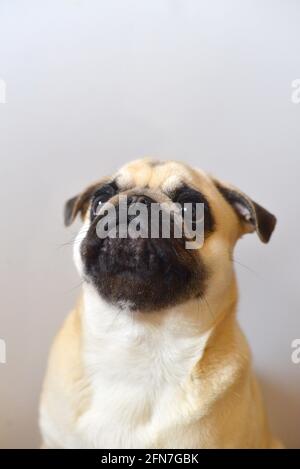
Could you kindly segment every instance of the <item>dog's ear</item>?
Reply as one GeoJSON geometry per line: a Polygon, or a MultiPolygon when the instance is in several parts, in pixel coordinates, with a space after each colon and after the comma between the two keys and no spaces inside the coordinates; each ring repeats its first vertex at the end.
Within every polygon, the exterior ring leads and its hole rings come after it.
{"type": "Polygon", "coordinates": [[[258,204],[238,189],[214,179],[214,182],[216,186],[226,200],[233,208],[239,218],[245,233],[256,231],[262,242],[267,243],[270,239],[276,224],[276,217],[264,208],[258,204]]]}
{"type": "Polygon", "coordinates": [[[64,220],[65,226],[70,226],[75,219],[78,213],[80,213],[82,220],[87,210],[92,196],[92,195],[96,189],[100,184],[94,184],[85,189],[82,193],[70,199],[65,203],[64,210],[64,220]]]}

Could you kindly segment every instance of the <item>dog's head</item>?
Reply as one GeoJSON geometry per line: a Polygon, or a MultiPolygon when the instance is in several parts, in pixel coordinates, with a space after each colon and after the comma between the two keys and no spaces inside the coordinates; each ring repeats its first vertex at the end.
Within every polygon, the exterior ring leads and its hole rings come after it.
{"type": "Polygon", "coordinates": [[[276,222],[275,217],[236,188],[215,179],[202,171],[192,169],[185,164],[174,162],[158,162],[147,159],[135,161],[125,166],[112,177],[104,179],[90,186],[77,196],[67,202],[65,208],[65,224],[70,225],[79,213],[84,222],[74,245],[76,265],[85,281],[92,284],[101,296],[109,303],[141,312],[158,311],[194,298],[209,299],[212,303],[229,291],[234,279],[232,263],[232,253],[235,243],[244,233],[256,231],[260,239],[265,243],[269,241],[276,222]],[[176,204],[184,210],[185,204],[191,204],[192,210],[188,212],[193,226],[197,226],[197,211],[193,209],[199,203],[204,210],[203,243],[198,249],[188,249],[184,229],[181,237],[174,236],[172,220],[169,238],[164,236],[159,225],[159,236],[152,237],[150,227],[146,236],[120,236],[120,221],[119,210],[122,198],[126,201],[127,213],[125,221],[126,225],[134,221],[137,215],[130,215],[130,209],[138,203],[144,205],[151,226],[150,208],[154,204],[166,207],[176,204]],[[114,236],[99,237],[97,229],[107,210],[108,205],[114,207],[117,214],[114,236]]]}

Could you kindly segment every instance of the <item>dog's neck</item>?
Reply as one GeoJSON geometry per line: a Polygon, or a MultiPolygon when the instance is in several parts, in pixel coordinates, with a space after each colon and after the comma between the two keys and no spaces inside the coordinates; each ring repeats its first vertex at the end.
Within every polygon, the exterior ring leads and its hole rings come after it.
{"type": "Polygon", "coordinates": [[[214,311],[206,301],[198,298],[181,305],[158,312],[143,313],[124,308],[120,309],[105,302],[90,284],[84,284],[82,316],[84,340],[88,364],[94,368],[101,370],[102,375],[119,372],[119,378],[124,372],[124,379],[128,379],[129,372],[139,380],[139,374],[151,372],[151,367],[156,380],[160,372],[165,379],[169,374],[174,379],[181,381],[190,374],[193,367],[202,357],[209,338],[217,325],[228,311],[214,311]]]}
{"type": "Polygon", "coordinates": [[[187,421],[208,411],[212,397],[204,398],[199,410],[199,396],[194,399],[194,392],[201,394],[201,387],[193,385],[202,380],[204,388],[206,380],[201,369],[211,370],[211,364],[205,365],[206,358],[211,356],[216,370],[215,375],[223,387],[227,386],[236,370],[231,358],[226,364],[226,343],[222,344],[222,336],[230,338],[235,322],[233,304],[225,313],[213,311],[205,301],[193,300],[183,305],[159,312],[143,313],[117,309],[103,301],[91,285],[85,284],[81,311],[84,370],[90,391],[90,410],[81,421],[81,427],[85,433],[88,430],[95,447],[121,447],[158,447],[152,436],[162,426],[171,427],[183,422],[183,412],[187,421]],[[222,335],[222,322],[230,323],[222,335]],[[114,440],[108,437],[113,434],[114,440]],[[224,366],[227,371],[223,373],[224,366]]]}

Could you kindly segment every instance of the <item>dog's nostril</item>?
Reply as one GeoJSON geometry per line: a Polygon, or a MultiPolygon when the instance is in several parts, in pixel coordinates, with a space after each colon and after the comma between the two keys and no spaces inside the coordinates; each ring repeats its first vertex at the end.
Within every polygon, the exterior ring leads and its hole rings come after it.
{"type": "Polygon", "coordinates": [[[132,196],[128,197],[127,201],[127,205],[129,206],[135,204],[137,200],[137,196],[132,196]]]}
{"type": "Polygon", "coordinates": [[[149,199],[145,196],[139,196],[137,199],[137,203],[146,204],[146,206],[149,202],[150,203],[149,199]]]}

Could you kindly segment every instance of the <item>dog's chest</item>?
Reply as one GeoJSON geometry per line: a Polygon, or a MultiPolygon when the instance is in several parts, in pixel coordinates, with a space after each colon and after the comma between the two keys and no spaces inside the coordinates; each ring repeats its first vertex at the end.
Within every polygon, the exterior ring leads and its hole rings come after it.
{"type": "Polygon", "coordinates": [[[188,338],[183,334],[175,336],[166,332],[152,330],[142,334],[120,328],[117,332],[107,334],[97,339],[89,339],[85,351],[85,363],[91,390],[90,405],[78,422],[78,431],[83,440],[81,446],[96,448],[131,447],[157,447],[162,433],[183,422],[183,416],[189,405],[186,393],[190,371],[195,363],[201,356],[206,339],[193,336],[188,338]]]}

